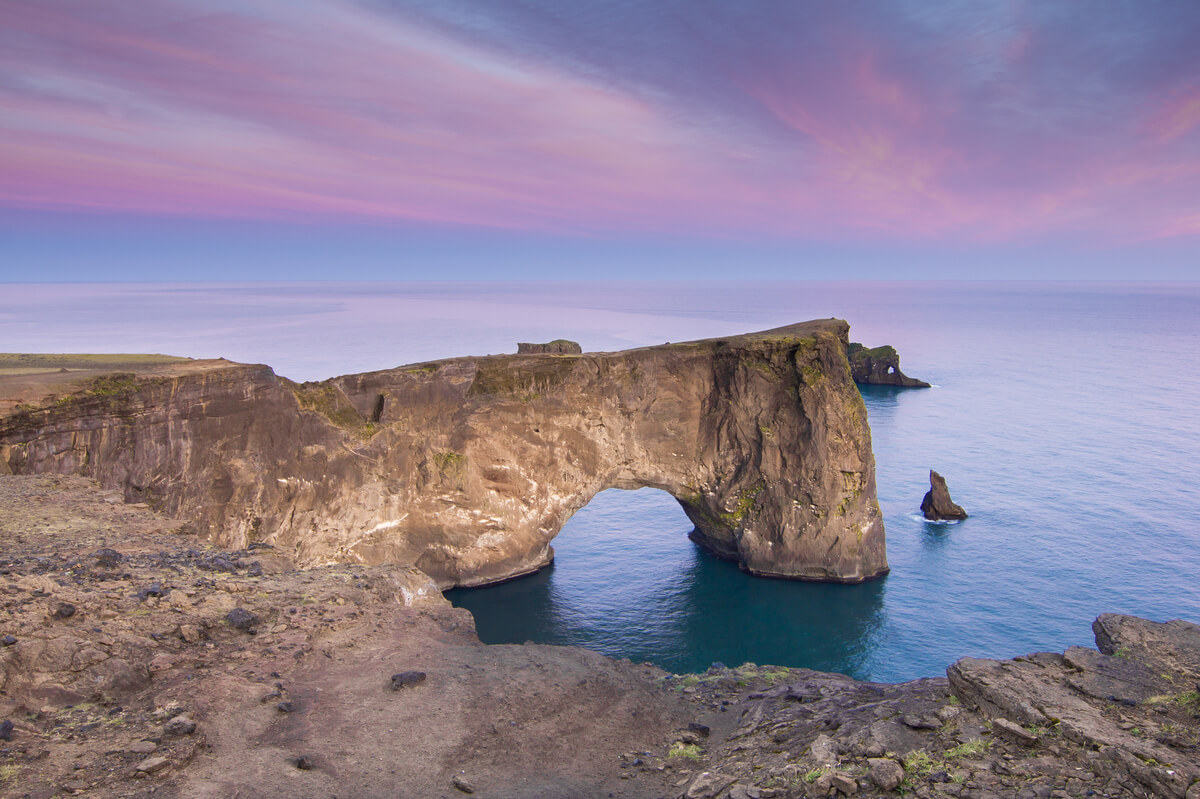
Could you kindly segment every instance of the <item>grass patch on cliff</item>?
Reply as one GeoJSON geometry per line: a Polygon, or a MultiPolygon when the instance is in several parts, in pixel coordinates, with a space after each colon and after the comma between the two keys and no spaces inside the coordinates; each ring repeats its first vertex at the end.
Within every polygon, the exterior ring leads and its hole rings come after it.
{"type": "Polygon", "coordinates": [[[693,760],[699,760],[701,756],[701,752],[700,747],[696,744],[688,744],[678,741],[672,744],[667,754],[667,758],[681,758],[693,760]]]}
{"type": "Polygon", "coordinates": [[[70,370],[91,369],[124,369],[186,362],[192,359],[158,354],[78,354],[4,353],[0,353],[0,372],[7,374],[19,374],[24,373],[35,374],[66,369],[70,370]]]}
{"type": "Polygon", "coordinates": [[[468,391],[468,396],[497,396],[529,401],[554,392],[567,380],[574,368],[578,355],[563,355],[552,358],[517,356],[477,361],[475,377],[468,391]]]}
{"type": "Polygon", "coordinates": [[[328,382],[300,384],[284,380],[285,384],[290,388],[296,398],[301,409],[315,412],[321,415],[334,425],[364,440],[370,439],[378,430],[379,426],[363,417],[345,394],[335,384],[328,382]]]}
{"type": "Polygon", "coordinates": [[[949,767],[945,761],[934,757],[925,750],[919,749],[911,752],[904,756],[902,762],[907,776],[905,782],[914,777],[922,780],[936,771],[947,771],[949,767]]]}
{"type": "Polygon", "coordinates": [[[973,740],[963,743],[946,751],[944,754],[946,758],[971,758],[980,756],[989,751],[992,741],[982,738],[978,738],[973,740]]]}
{"type": "Polygon", "coordinates": [[[465,454],[449,450],[432,453],[432,460],[442,478],[453,485],[457,490],[465,490],[465,482],[467,458],[465,454]]]}
{"type": "Polygon", "coordinates": [[[731,511],[723,511],[719,513],[720,520],[728,526],[734,528],[740,527],[749,516],[752,511],[757,497],[765,488],[765,482],[761,480],[759,482],[739,492],[737,503],[731,511]]]}
{"type": "Polygon", "coordinates": [[[140,382],[133,373],[118,373],[109,375],[102,375],[92,379],[88,384],[86,391],[88,395],[100,397],[114,397],[123,396],[133,392],[139,387],[140,382]]]}

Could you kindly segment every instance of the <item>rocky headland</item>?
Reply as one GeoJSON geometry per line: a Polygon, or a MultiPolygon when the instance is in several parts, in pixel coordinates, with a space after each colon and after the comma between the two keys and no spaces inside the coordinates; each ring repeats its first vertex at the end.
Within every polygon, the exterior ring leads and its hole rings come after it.
{"type": "Polygon", "coordinates": [[[443,587],[494,582],[534,571],[552,560],[551,541],[571,515],[604,488],[656,487],[674,496],[695,526],[694,540],[757,575],[858,583],[888,570],[866,411],[849,371],[847,323],[831,318],[745,335],[606,353],[543,353],[449,359],[300,385],[277,376],[267,366],[170,359],[119,371],[111,361],[65,373],[0,377],[0,395],[11,398],[0,421],[0,472],[83,474],[125,497],[191,522],[216,545],[232,550],[266,542],[306,566],[336,562],[416,566],[443,587]]]}
{"type": "Polygon", "coordinates": [[[1097,646],[1002,660],[961,659],[941,677],[898,684],[863,683],[838,674],[747,664],[683,676],[569,647],[481,645],[468,613],[451,607],[420,570],[346,564],[300,568],[288,554],[266,543],[232,551],[213,547],[180,523],[79,476],[0,476],[0,796],[11,797],[423,797],[622,797],[626,799],[791,799],[823,796],[1003,798],[1007,797],[1200,797],[1200,626],[1180,621],[1161,623],[1107,614],[1094,623],[1097,646]]]}

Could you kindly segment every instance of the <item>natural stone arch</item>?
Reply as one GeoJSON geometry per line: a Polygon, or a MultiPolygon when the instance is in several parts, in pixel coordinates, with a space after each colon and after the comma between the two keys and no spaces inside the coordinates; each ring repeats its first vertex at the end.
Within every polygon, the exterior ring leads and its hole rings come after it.
{"type": "Polygon", "coordinates": [[[14,471],[81,471],[174,513],[196,518],[219,543],[233,546],[260,539],[289,549],[304,563],[351,560],[416,564],[445,586],[481,584],[529,572],[547,563],[550,542],[569,516],[604,488],[658,487],[677,498],[696,527],[695,540],[758,575],[856,582],[888,570],[866,414],[847,363],[848,324],[828,319],[748,335],[606,353],[497,356],[453,359],[307,384],[283,382],[266,368],[220,363],[139,381],[115,396],[89,392],[8,418],[0,426],[0,457],[14,471]]]}

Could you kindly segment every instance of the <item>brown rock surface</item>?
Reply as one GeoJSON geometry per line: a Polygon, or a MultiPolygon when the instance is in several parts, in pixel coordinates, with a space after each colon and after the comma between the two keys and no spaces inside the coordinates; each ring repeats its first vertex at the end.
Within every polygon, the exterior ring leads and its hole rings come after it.
{"type": "Polygon", "coordinates": [[[0,636],[16,638],[0,650],[0,796],[46,798],[76,792],[95,797],[330,797],[459,796],[461,782],[480,795],[527,799],[569,796],[648,799],[717,790],[719,799],[792,799],[821,795],[956,797],[971,799],[1059,797],[1196,797],[1200,740],[1200,693],[1193,658],[1200,627],[1179,620],[1162,624],[1107,614],[1096,621],[1097,639],[1111,654],[1078,648],[1003,661],[962,660],[945,677],[892,685],[857,681],[842,675],[749,664],[675,676],[575,648],[480,645],[468,613],[450,607],[418,571],[344,564],[297,571],[288,557],[265,545],[235,552],[215,550],[145,508],[121,504],[80,477],[0,477],[0,636]],[[234,629],[222,620],[236,606],[260,617],[257,635],[234,629]],[[1120,682],[1132,687],[1108,700],[1078,688],[1120,682]],[[1000,717],[1023,726],[1025,744],[999,733],[1000,717]],[[78,610],[66,620],[51,620],[49,609],[68,599],[78,610]],[[392,676],[418,670],[427,677],[392,691],[392,676]],[[1138,698],[1157,679],[1170,692],[1138,698]]]}
{"type": "Polygon", "coordinates": [[[670,774],[623,770],[621,757],[632,750],[663,753],[672,732],[691,719],[680,697],[661,693],[654,681],[667,675],[651,667],[618,662],[579,648],[480,645],[469,613],[450,607],[427,576],[415,571],[347,564],[299,570],[268,546],[234,553],[213,550],[146,509],[116,504],[82,477],[0,477],[0,633],[13,631],[19,641],[0,650],[0,720],[14,720],[10,740],[0,741],[0,797],[52,797],[79,791],[93,797],[331,797],[454,796],[453,777],[464,771],[480,795],[514,797],[607,796],[648,799],[666,794],[670,774]],[[221,620],[234,605],[245,607],[263,620],[256,636],[231,628],[221,620]],[[428,678],[402,691],[390,690],[390,676],[403,668],[420,668],[428,678]],[[46,611],[61,597],[69,597],[79,610],[69,620],[49,622],[46,611]],[[106,547],[122,554],[118,569],[95,566],[95,553],[106,547]],[[195,601],[187,610],[164,600],[177,593],[195,601]],[[178,632],[189,625],[204,632],[199,640],[185,640],[178,632]],[[139,597],[139,588],[154,583],[166,595],[139,597]]]}
{"type": "MultiPolygon", "coordinates": [[[[177,518],[193,519],[220,546],[235,549],[268,542],[305,565],[339,562],[412,564],[434,577],[441,586],[482,584],[537,570],[552,559],[551,541],[571,515],[604,488],[657,487],[674,495],[695,525],[694,539],[755,574],[852,583],[887,573],[885,543],[865,410],[846,363],[848,324],[825,319],[756,334],[608,353],[460,358],[298,385],[279,378],[267,367],[215,361],[163,366],[143,373],[89,373],[85,382],[55,384],[57,393],[0,417],[0,465],[14,473],[82,474],[177,518]]],[[[0,395],[13,378],[0,375],[0,395]]]]}

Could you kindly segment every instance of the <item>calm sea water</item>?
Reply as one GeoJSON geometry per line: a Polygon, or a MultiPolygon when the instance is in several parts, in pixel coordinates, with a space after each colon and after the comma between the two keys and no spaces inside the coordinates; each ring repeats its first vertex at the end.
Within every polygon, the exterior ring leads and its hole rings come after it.
{"type": "Polygon", "coordinates": [[[151,351],[269,363],[289,378],[312,379],[452,355],[514,351],[516,341],[569,337],[596,351],[744,332],[822,316],[849,319],[854,340],[898,347],[905,372],[936,384],[929,390],[865,389],[893,572],[885,579],[854,587],[754,579],[698,550],[686,537],[689,525],[675,501],[660,491],[605,491],[573,518],[555,541],[557,564],[538,575],[491,588],[451,592],[453,601],[472,610],[484,641],[576,644],[681,671],[748,661],[835,670],[865,678],[895,680],[940,674],[959,655],[1003,657],[1091,642],[1090,621],[1103,611],[1200,620],[1200,284],[893,283],[645,284],[260,284],[229,286],[11,285],[0,287],[0,351],[151,351]],[[916,513],[931,467],[945,475],[955,499],[973,514],[959,525],[928,525],[916,513]]]}

